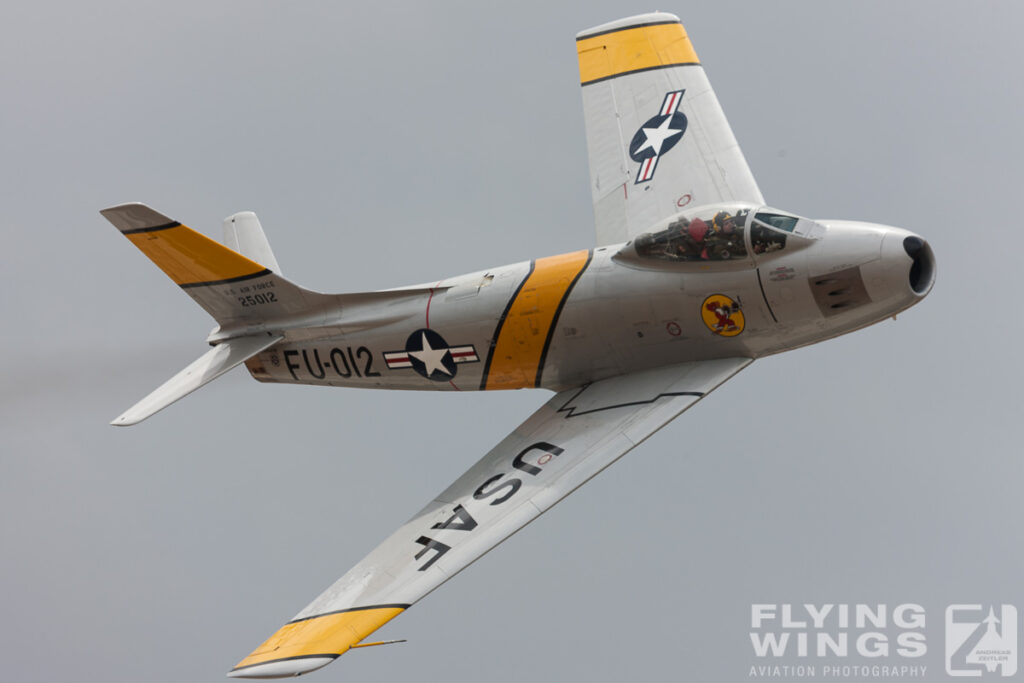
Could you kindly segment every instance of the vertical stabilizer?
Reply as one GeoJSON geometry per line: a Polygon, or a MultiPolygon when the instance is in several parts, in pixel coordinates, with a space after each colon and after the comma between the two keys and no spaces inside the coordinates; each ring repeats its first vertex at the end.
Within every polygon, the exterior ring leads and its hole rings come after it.
{"type": "Polygon", "coordinates": [[[271,271],[280,275],[282,272],[274,255],[256,214],[250,211],[243,211],[223,219],[224,244],[230,248],[255,262],[263,264],[271,271]]]}

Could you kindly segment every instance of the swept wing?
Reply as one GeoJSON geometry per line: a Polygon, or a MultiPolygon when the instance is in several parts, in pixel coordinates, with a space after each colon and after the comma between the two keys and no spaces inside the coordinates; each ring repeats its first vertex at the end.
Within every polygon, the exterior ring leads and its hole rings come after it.
{"type": "Polygon", "coordinates": [[[270,678],[298,675],[328,664],[558,502],[750,363],[751,359],[733,358],[688,363],[616,377],[558,393],[435,499],[235,667],[230,677],[270,678]]]}
{"type": "Polygon", "coordinates": [[[656,13],[627,18],[583,31],[576,36],[598,246],[626,241],[649,229],[653,224],[690,206],[735,201],[763,204],[762,196],[683,26],[674,14],[656,13]]]}

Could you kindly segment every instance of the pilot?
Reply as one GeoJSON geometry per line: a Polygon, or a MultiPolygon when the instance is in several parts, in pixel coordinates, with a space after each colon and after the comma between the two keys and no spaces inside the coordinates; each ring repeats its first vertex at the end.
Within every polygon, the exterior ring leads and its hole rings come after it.
{"type": "Polygon", "coordinates": [[[706,222],[699,218],[695,218],[690,223],[687,229],[687,234],[692,241],[696,252],[702,260],[708,260],[709,256],[706,241],[708,234],[712,229],[706,222]]]}
{"type": "Polygon", "coordinates": [[[711,225],[716,232],[721,232],[725,234],[731,234],[734,230],[733,218],[732,215],[725,211],[720,211],[712,217],[711,225]]]}
{"type": "Polygon", "coordinates": [[[691,260],[696,254],[693,243],[688,234],[688,228],[690,223],[685,217],[681,217],[670,224],[665,232],[667,236],[665,253],[670,259],[685,261],[691,260]]]}
{"type": "Polygon", "coordinates": [[[725,211],[720,211],[713,216],[710,223],[712,230],[706,239],[712,260],[727,260],[735,256],[739,256],[743,254],[741,233],[736,230],[736,217],[725,211]]]}

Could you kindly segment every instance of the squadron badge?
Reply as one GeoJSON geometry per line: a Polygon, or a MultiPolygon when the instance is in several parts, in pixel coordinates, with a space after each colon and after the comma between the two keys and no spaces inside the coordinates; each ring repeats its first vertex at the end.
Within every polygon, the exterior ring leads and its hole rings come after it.
{"type": "Polygon", "coordinates": [[[653,179],[658,160],[681,140],[687,126],[687,116],[677,111],[685,90],[680,90],[667,93],[658,114],[644,123],[634,135],[629,146],[629,155],[635,161],[640,163],[635,182],[639,184],[653,179]]]}
{"type": "Polygon", "coordinates": [[[720,294],[715,294],[706,298],[701,307],[701,316],[706,326],[714,333],[721,336],[732,337],[741,333],[745,325],[745,320],[739,304],[727,296],[720,294]]]}
{"type": "Polygon", "coordinates": [[[457,364],[480,361],[473,345],[450,346],[441,335],[430,329],[423,328],[414,332],[409,337],[403,351],[384,352],[383,356],[389,370],[411,368],[423,377],[435,381],[448,381],[455,377],[457,370],[457,364]]]}

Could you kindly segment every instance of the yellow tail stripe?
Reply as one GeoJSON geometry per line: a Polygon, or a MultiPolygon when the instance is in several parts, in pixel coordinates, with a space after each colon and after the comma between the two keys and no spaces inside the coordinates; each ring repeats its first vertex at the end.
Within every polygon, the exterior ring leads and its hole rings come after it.
{"type": "Polygon", "coordinates": [[[537,386],[543,359],[550,341],[553,326],[570,289],[589,261],[591,252],[585,250],[536,260],[534,268],[517,293],[497,331],[497,338],[491,353],[484,389],[513,389],[537,386]]]}
{"type": "Polygon", "coordinates": [[[581,85],[585,85],[628,73],[670,66],[699,63],[698,57],[682,25],[678,23],[667,23],[628,28],[579,39],[577,43],[581,85]]]}
{"type": "Polygon", "coordinates": [[[314,655],[335,656],[340,655],[402,612],[405,607],[397,606],[387,606],[352,610],[334,613],[288,623],[271,636],[258,648],[235,666],[235,670],[245,667],[280,660],[314,655]]]}
{"type": "Polygon", "coordinates": [[[266,271],[265,267],[181,224],[164,229],[148,230],[127,233],[124,235],[178,285],[187,286],[230,280],[243,279],[266,271]]]}

